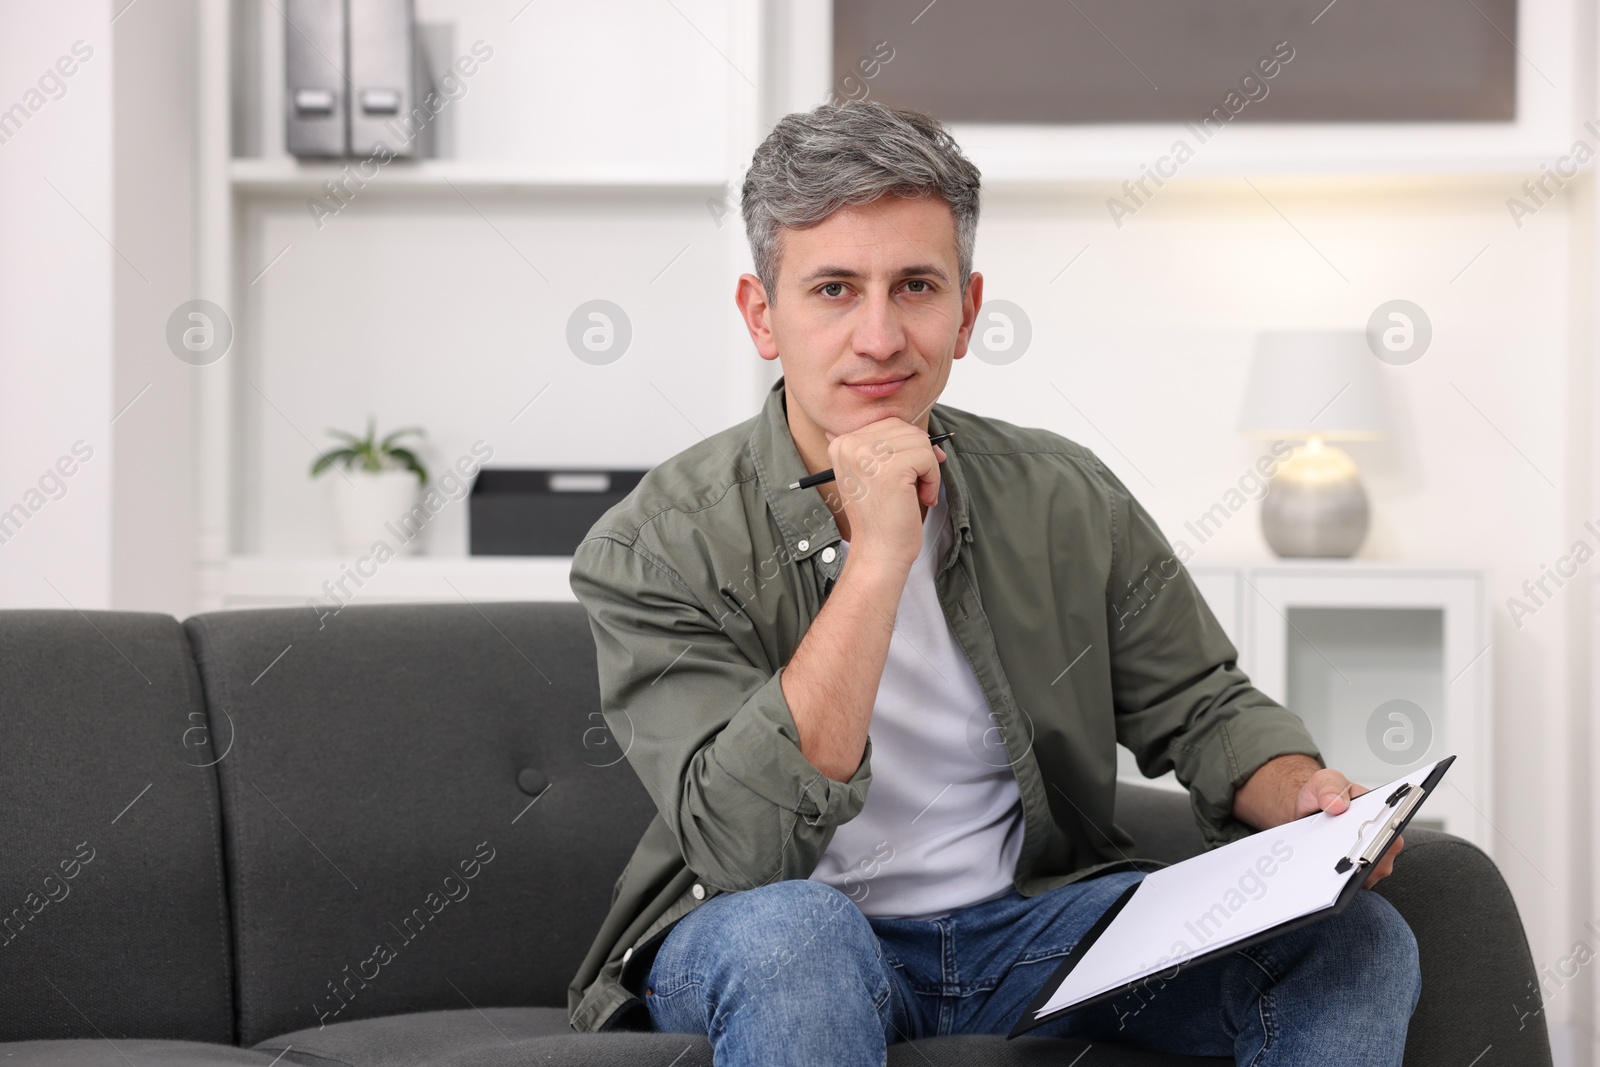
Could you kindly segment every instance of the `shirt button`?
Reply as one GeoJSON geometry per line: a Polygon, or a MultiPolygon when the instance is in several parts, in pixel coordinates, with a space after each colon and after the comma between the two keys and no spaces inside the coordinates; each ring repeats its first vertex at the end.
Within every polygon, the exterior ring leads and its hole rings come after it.
{"type": "Polygon", "coordinates": [[[706,893],[703,885],[697,883],[693,885],[691,892],[693,896],[696,900],[704,900],[706,893]]]}
{"type": "Polygon", "coordinates": [[[802,552],[809,550],[809,540],[805,539],[801,539],[797,545],[797,549],[802,552]]]}
{"type": "Polygon", "coordinates": [[[832,563],[837,555],[836,550],[831,546],[824,549],[821,554],[821,558],[824,563],[832,563]]]}
{"type": "Polygon", "coordinates": [[[629,961],[634,950],[630,946],[624,953],[621,960],[625,963],[629,961]]]}

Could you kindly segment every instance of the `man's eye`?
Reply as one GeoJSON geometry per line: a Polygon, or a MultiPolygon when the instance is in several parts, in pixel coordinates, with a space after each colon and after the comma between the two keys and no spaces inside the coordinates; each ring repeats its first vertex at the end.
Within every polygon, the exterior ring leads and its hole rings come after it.
{"type": "MultiPolygon", "coordinates": [[[[918,286],[925,287],[929,284],[926,280],[916,279],[912,279],[907,282],[908,287],[913,286],[918,286]]],[[[930,291],[928,288],[917,288],[910,291],[920,293],[930,291]]]]}
{"type": "Polygon", "coordinates": [[[841,283],[827,283],[821,288],[824,295],[831,297],[841,295],[843,287],[841,283]]]}

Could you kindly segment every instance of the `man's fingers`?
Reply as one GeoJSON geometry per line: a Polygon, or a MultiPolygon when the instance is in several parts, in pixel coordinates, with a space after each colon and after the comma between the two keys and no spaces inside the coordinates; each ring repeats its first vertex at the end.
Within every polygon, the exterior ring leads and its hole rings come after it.
{"type": "Polygon", "coordinates": [[[1325,779],[1318,787],[1318,807],[1330,814],[1339,814],[1348,808],[1349,798],[1354,794],[1355,784],[1336,771],[1324,771],[1325,779]]]}

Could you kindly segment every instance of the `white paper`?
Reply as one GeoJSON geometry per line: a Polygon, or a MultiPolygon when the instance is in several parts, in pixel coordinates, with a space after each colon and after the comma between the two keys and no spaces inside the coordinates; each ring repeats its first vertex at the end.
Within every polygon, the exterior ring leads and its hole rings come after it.
{"type": "MultiPolygon", "coordinates": [[[[1353,799],[1345,811],[1335,816],[1322,812],[1238,840],[1147,875],[1126,905],[1037,1012],[1035,1018],[1158,973],[1171,979],[1173,967],[1222,946],[1232,944],[1301,916],[1331,907],[1354,873],[1334,871],[1337,860],[1351,852],[1362,824],[1379,812],[1394,813],[1384,801],[1404,782],[1418,788],[1437,765],[1438,760],[1353,799]]],[[[1357,856],[1382,832],[1387,818],[1367,826],[1357,856]]]]}

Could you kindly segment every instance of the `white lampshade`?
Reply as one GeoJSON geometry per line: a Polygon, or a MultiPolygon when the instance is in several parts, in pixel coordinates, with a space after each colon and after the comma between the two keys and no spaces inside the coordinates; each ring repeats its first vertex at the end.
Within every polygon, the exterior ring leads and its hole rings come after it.
{"type": "Polygon", "coordinates": [[[1275,439],[1301,439],[1316,434],[1327,440],[1371,440],[1382,436],[1388,428],[1378,361],[1368,348],[1362,331],[1319,330],[1262,332],[1257,336],[1240,426],[1242,434],[1275,439]]]}

